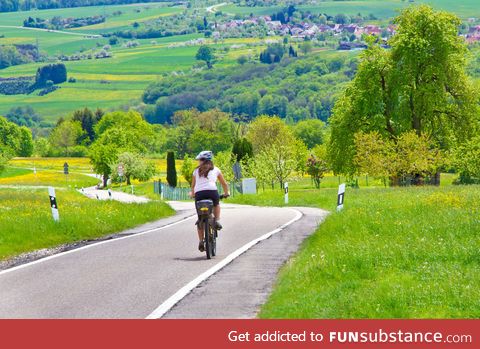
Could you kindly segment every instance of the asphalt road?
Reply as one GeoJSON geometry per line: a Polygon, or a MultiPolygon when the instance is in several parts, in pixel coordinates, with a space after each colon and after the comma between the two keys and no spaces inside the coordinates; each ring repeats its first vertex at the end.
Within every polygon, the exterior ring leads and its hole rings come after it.
{"type": "MultiPolygon", "coordinates": [[[[0,318],[145,318],[184,286],[222,261],[225,257],[246,244],[290,221],[298,216],[298,211],[287,208],[266,208],[226,205],[223,210],[222,223],[224,227],[218,241],[218,256],[211,260],[206,260],[204,255],[197,250],[198,241],[194,227],[194,217],[182,219],[182,217],[170,218],[167,223],[175,221],[174,225],[158,228],[166,223],[161,221],[149,226],[149,231],[85,247],[9,270],[0,272],[0,318]]],[[[180,205],[179,209],[191,209],[191,203],[180,205]]],[[[259,244],[268,249],[269,240],[265,240],[259,244]]],[[[182,211],[183,217],[187,216],[194,211],[182,211]]],[[[296,224],[300,228],[302,224],[301,218],[296,224]]]]}

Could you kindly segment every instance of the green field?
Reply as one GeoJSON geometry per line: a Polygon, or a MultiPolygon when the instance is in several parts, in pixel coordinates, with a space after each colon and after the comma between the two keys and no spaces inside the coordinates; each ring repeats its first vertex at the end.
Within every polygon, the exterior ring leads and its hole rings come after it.
{"type": "MultiPolygon", "coordinates": [[[[133,48],[113,47],[112,52],[114,57],[107,59],[65,62],[68,70],[68,75],[77,79],[77,83],[62,83],[60,89],[45,96],[39,96],[35,93],[28,95],[16,95],[12,96],[0,95],[0,115],[7,112],[12,106],[31,105],[35,111],[49,120],[55,120],[60,116],[68,115],[76,109],[86,107],[94,108],[98,107],[106,109],[128,104],[133,101],[138,101],[147,85],[161,78],[162,74],[190,69],[195,63],[195,56],[198,46],[190,46],[170,47],[170,43],[178,43],[198,38],[198,34],[156,39],[153,45],[150,40],[140,40],[140,46],[133,48]]],[[[4,77],[34,75],[38,67],[43,64],[36,63],[11,67],[0,71],[0,77],[4,77]]],[[[235,64],[236,55],[253,52],[253,49],[241,49],[234,51],[230,51],[227,57],[220,60],[219,65],[235,64]]],[[[245,43],[259,41],[255,39],[228,39],[222,44],[211,44],[218,47],[238,43],[245,43]]],[[[260,49],[256,47],[255,52],[260,49]]]]}
{"type": "MultiPolygon", "coordinates": [[[[438,188],[427,188],[349,189],[346,194],[344,211],[335,214],[336,189],[307,190],[291,186],[290,195],[290,206],[309,206],[325,208],[333,212],[312,237],[306,240],[301,249],[283,268],[272,294],[260,313],[260,318],[478,318],[480,314],[480,261],[478,252],[480,248],[480,187],[449,186],[438,188]]],[[[267,192],[254,197],[237,197],[230,200],[235,202],[275,206],[282,205],[283,195],[281,191],[267,192]]]]}
{"type": "MultiPolygon", "coordinates": [[[[120,44],[112,47],[113,58],[65,62],[69,76],[76,79],[77,83],[64,83],[59,90],[41,97],[36,92],[29,95],[0,96],[0,115],[9,111],[11,107],[29,105],[48,121],[53,122],[61,116],[67,116],[77,109],[85,107],[110,109],[138,103],[143,91],[150,83],[162,78],[162,75],[177,71],[189,71],[196,62],[195,55],[198,46],[169,47],[170,45],[201,37],[200,33],[149,40],[139,40],[140,46],[132,48],[124,48],[122,44],[127,40],[121,40],[120,44]]],[[[51,55],[91,52],[109,43],[107,38],[95,38],[72,34],[98,34],[103,32],[124,29],[136,21],[141,21],[179,13],[186,10],[182,7],[171,7],[166,3],[143,4],[112,6],[103,6],[7,13],[0,13],[0,34],[5,35],[0,40],[0,44],[25,43],[39,43],[41,50],[51,55]],[[23,20],[29,16],[48,18],[55,16],[71,17],[102,15],[107,14],[107,21],[102,24],[78,28],[62,33],[14,28],[22,25],[23,20]],[[121,11],[121,15],[113,16],[115,11],[121,11]]],[[[302,9],[334,15],[338,13],[369,15],[370,13],[381,19],[391,18],[409,2],[397,0],[379,1],[370,0],[366,1],[323,1],[313,5],[302,5],[302,9]]],[[[480,7],[472,0],[464,0],[459,4],[454,4],[446,0],[430,0],[434,6],[453,11],[464,17],[480,15],[480,7]]],[[[231,3],[218,9],[226,13],[255,14],[270,14],[279,9],[274,7],[239,7],[231,3]]],[[[17,66],[0,70],[0,77],[8,77],[34,75],[37,68],[44,63],[17,66]]],[[[219,54],[218,66],[236,64],[235,59],[242,54],[256,55],[262,47],[231,50],[227,55],[219,54]]],[[[258,41],[260,39],[229,39],[224,43],[215,45],[217,47],[258,41]]],[[[331,53],[327,50],[315,53],[325,57],[331,53]]]]}
{"type": "Polygon", "coordinates": [[[172,214],[173,210],[163,202],[155,201],[144,204],[125,204],[114,201],[99,201],[90,199],[71,189],[59,188],[56,192],[61,218],[59,223],[54,222],[51,216],[50,205],[46,189],[25,188],[0,188],[0,240],[0,260],[33,250],[58,246],[58,245],[88,239],[92,239],[123,230],[172,214]],[[25,227],[32,227],[26,230],[25,227]]]}
{"type": "MultiPolygon", "coordinates": [[[[441,0],[417,0],[413,2],[398,0],[380,0],[330,1],[317,1],[315,4],[298,6],[299,9],[308,10],[314,13],[325,13],[332,16],[342,13],[349,15],[355,15],[360,13],[364,16],[372,14],[379,19],[383,20],[391,18],[398,14],[398,11],[411,4],[428,3],[436,8],[453,12],[463,18],[476,17],[480,17],[480,8],[477,0],[463,0],[459,1],[441,0]]],[[[233,4],[229,4],[218,9],[225,13],[247,15],[251,13],[258,15],[269,15],[281,9],[281,6],[271,7],[241,7],[233,4]]]]}
{"type": "MultiPolygon", "coordinates": [[[[100,201],[87,198],[75,190],[84,187],[93,186],[98,183],[98,179],[85,175],[91,173],[91,166],[88,158],[18,158],[10,161],[9,165],[0,175],[0,260],[33,250],[52,247],[62,244],[88,239],[92,239],[120,231],[173,214],[173,210],[155,195],[148,195],[154,200],[145,204],[127,204],[114,201],[100,201]],[[48,197],[47,186],[56,187],[58,205],[60,209],[61,220],[58,224],[52,221],[48,197]],[[69,162],[70,173],[67,179],[63,172],[64,162],[69,162]],[[36,174],[31,168],[36,167],[36,174]]],[[[139,194],[146,194],[153,189],[150,183],[140,186],[139,194]]],[[[164,160],[156,160],[158,171],[164,171],[166,166],[164,160]]]]}

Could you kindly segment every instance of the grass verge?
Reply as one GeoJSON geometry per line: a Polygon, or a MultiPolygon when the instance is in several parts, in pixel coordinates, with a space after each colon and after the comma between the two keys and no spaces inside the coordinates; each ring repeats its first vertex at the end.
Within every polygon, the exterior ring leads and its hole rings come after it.
{"type": "MultiPolygon", "coordinates": [[[[340,213],[333,212],[312,236],[305,241],[301,249],[282,269],[272,295],[259,313],[262,318],[480,318],[480,187],[465,187],[449,186],[437,188],[400,188],[347,190],[344,210],[340,213]]],[[[290,206],[313,206],[334,210],[337,192],[333,189],[309,190],[290,189],[290,206]]],[[[234,202],[281,206],[283,198],[282,192],[267,192],[257,196],[233,198],[234,202]]]]}
{"type": "Polygon", "coordinates": [[[61,244],[96,238],[123,230],[173,214],[174,212],[169,206],[160,201],[153,201],[143,204],[126,204],[114,201],[99,201],[90,199],[71,189],[57,189],[57,201],[60,213],[60,222],[56,223],[52,219],[50,208],[48,193],[45,189],[26,188],[22,189],[0,188],[0,260],[37,249],[53,247],[61,244]]]}

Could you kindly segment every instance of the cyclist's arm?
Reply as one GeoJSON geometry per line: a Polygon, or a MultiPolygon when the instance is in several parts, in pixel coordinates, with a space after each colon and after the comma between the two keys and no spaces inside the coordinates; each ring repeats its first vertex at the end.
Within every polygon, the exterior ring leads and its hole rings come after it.
{"type": "Polygon", "coordinates": [[[196,182],[196,179],[194,175],[192,178],[191,190],[190,195],[192,198],[195,194],[194,190],[196,182]]]}
{"type": "Polygon", "coordinates": [[[228,196],[230,195],[229,192],[229,188],[227,183],[225,179],[224,178],[222,173],[221,172],[218,176],[219,181],[222,186],[224,194],[228,196]]]}

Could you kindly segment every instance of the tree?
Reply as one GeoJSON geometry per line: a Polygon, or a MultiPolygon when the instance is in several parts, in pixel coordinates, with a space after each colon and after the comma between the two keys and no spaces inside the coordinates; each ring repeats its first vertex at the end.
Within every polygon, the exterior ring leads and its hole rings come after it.
{"type": "Polygon", "coordinates": [[[360,132],[355,134],[354,138],[356,153],[354,163],[358,169],[358,173],[368,175],[374,177],[382,177],[386,186],[386,178],[390,176],[394,170],[393,167],[394,153],[395,151],[393,142],[391,140],[382,138],[378,132],[365,133],[360,132]]]}
{"type": "Polygon", "coordinates": [[[261,116],[250,124],[247,135],[247,139],[252,144],[254,153],[259,154],[264,150],[269,148],[272,144],[286,142],[291,142],[293,138],[293,135],[291,131],[284,122],[284,121],[277,117],[261,116]]]}
{"type": "Polygon", "coordinates": [[[299,122],[293,127],[293,131],[296,137],[304,142],[306,146],[310,149],[314,148],[316,145],[323,144],[324,140],[324,135],[326,131],[326,127],[325,123],[320,120],[316,119],[307,119],[299,122]]]}
{"type": "Polygon", "coordinates": [[[34,150],[33,155],[41,157],[45,157],[49,156],[50,152],[50,144],[48,140],[48,139],[41,137],[43,138],[37,138],[34,143],[34,150]]]}
{"type": "Polygon", "coordinates": [[[94,170],[98,173],[102,175],[103,181],[103,188],[107,187],[108,180],[111,173],[111,164],[116,162],[118,155],[118,151],[115,145],[111,143],[105,143],[95,142],[89,149],[89,156],[93,166],[94,170]]]}
{"type": "Polygon", "coordinates": [[[463,39],[458,34],[459,18],[443,11],[434,11],[430,6],[422,5],[405,9],[394,21],[398,26],[396,35],[390,40],[391,50],[384,50],[374,38],[368,38],[368,49],[363,52],[355,78],[336,103],[331,121],[331,135],[329,147],[329,156],[334,172],[352,175],[357,169],[353,161],[355,155],[354,134],[360,131],[367,132],[377,131],[382,137],[396,141],[404,133],[412,130],[419,136],[425,134],[439,147],[444,150],[451,149],[454,144],[470,138],[479,129],[478,94],[465,72],[467,48],[463,39]]]}
{"type": "Polygon", "coordinates": [[[193,160],[193,159],[188,156],[186,156],[183,161],[183,163],[181,169],[181,173],[190,186],[191,186],[193,177],[193,172],[195,169],[195,164],[193,160]]]}
{"type": "Polygon", "coordinates": [[[19,144],[18,155],[22,157],[30,157],[33,153],[34,145],[31,131],[26,127],[22,126],[19,131],[20,131],[19,144]]]}
{"type": "Polygon", "coordinates": [[[167,151],[167,180],[168,184],[172,187],[176,187],[177,185],[177,174],[175,160],[175,156],[173,151],[169,151],[168,153],[167,151]]]}
{"type": "Polygon", "coordinates": [[[58,148],[63,156],[69,156],[70,154],[71,148],[77,145],[77,141],[82,137],[83,133],[80,123],[75,121],[63,121],[54,128],[51,133],[49,138],[50,144],[54,147],[58,148]]]}
{"type": "Polygon", "coordinates": [[[302,51],[303,55],[307,55],[310,51],[311,52],[313,47],[311,41],[303,41],[299,46],[300,50],[302,51]]]}
{"type": "Polygon", "coordinates": [[[461,184],[465,184],[480,183],[480,136],[477,136],[459,146],[452,152],[452,160],[453,165],[460,175],[458,182],[461,184]]]}
{"type": "Polygon", "coordinates": [[[237,59],[237,63],[241,65],[243,65],[248,62],[248,60],[247,56],[243,55],[240,55],[237,59]]]}
{"type": "Polygon", "coordinates": [[[154,136],[152,128],[142,117],[139,113],[132,111],[125,112],[119,111],[105,114],[94,128],[95,130],[96,138],[89,149],[89,156],[95,171],[103,176],[103,184],[105,188],[111,172],[111,165],[117,162],[119,154],[126,152],[131,152],[137,154],[143,154],[152,147],[154,140],[154,136]]]}
{"type": "Polygon", "coordinates": [[[210,69],[213,67],[213,63],[215,59],[214,53],[213,49],[208,46],[204,45],[201,45],[196,54],[196,59],[199,60],[204,61],[207,65],[208,69],[210,69]]]}
{"type": "Polygon", "coordinates": [[[419,185],[423,184],[424,178],[426,176],[430,177],[431,184],[440,185],[439,169],[444,163],[443,153],[435,147],[430,137],[425,134],[418,135],[414,130],[401,134],[396,141],[395,146],[394,168],[393,179],[395,185],[410,184],[419,185]]]}
{"type": "Polygon", "coordinates": [[[131,185],[131,180],[133,179],[138,180],[142,182],[148,181],[154,175],[156,171],[154,162],[148,161],[143,157],[131,152],[125,152],[120,154],[119,154],[116,162],[110,165],[111,168],[112,178],[120,180],[118,169],[119,165],[123,165],[123,177],[125,177],[126,183],[127,185],[131,185]]]}
{"type": "Polygon", "coordinates": [[[233,145],[232,153],[233,153],[237,162],[241,162],[243,159],[248,158],[252,158],[253,156],[253,147],[251,143],[245,138],[240,138],[235,141],[233,145]]]}
{"type": "Polygon", "coordinates": [[[355,135],[356,156],[354,161],[358,168],[360,173],[383,178],[386,185],[386,178],[389,177],[394,185],[414,184],[423,184],[423,176],[430,176],[434,177],[439,167],[442,165],[443,161],[441,154],[432,144],[427,135],[417,135],[413,130],[400,135],[396,141],[384,138],[377,132],[366,133],[360,132],[355,135]]]}
{"type": "Polygon", "coordinates": [[[94,128],[103,115],[103,111],[99,109],[94,113],[90,109],[86,108],[81,110],[77,110],[74,112],[72,120],[80,123],[81,127],[84,132],[84,134],[80,142],[84,143],[87,145],[91,144],[95,138],[95,132],[94,128]]]}
{"type": "Polygon", "coordinates": [[[320,188],[321,180],[324,176],[328,169],[326,161],[324,159],[318,158],[314,155],[312,155],[308,158],[307,162],[307,166],[306,164],[307,169],[306,171],[311,177],[314,183],[316,188],[318,189],[320,188]]]}
{"type": "Polygon", "coordinates": [[[224,151],[216,154],[215,155],[214,162],[216,166],[220,169],[226,181],[229,182],[233,181],[235,178],[233,170],[233,166],[235,161],[234,159],[234,155],[229,151],[224,151]]]}
{"type": "Polygon", "coordinates": [[[62,62],[57,64],[51,64],[38,68],[36,75],[36,80],[35,82],[37,87],[42,87],[46,86],[47,82],[51,81],[55,84],[59,84],[67,81],[67,71],[66,67],[62,62]]]}
{"type": "Polygon", "coordinates": [[[256,156],[256,160],[262,163],[268,173],[267,177],[272,179],[272,189],[274,185],[273,180],[279,183],[280,188],[283,189],[285,182],[290,178],[298,164],[296,160],[294,144],[291,144],[278,142],[273,144],[269,147],[264,149],[256,156]]]}

